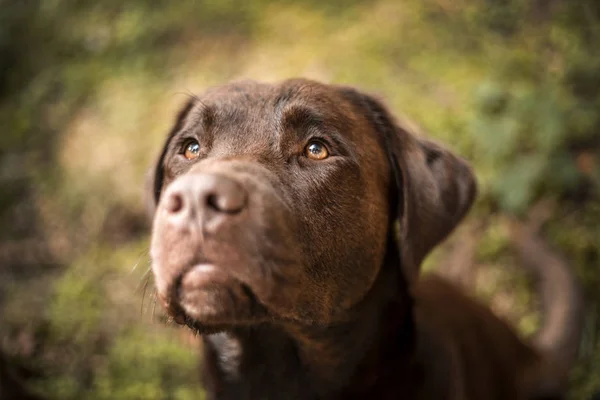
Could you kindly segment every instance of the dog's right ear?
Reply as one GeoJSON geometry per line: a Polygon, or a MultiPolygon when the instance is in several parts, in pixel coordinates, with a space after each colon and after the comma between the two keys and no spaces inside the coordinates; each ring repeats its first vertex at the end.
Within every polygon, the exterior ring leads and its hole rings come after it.
{"type": "Polygon", "coordinates": [[[392,185],[395,190],[391,200],[390,219],[397,223],[396,244],[400,257],[402,274],[410,284],[416,281],[421,263],[427,254],[451,232],[470,209],[476,194],[476,184],[475,177],[467,162],[448,150],[415,134],[407,124],[400,124],[391,114],[382,102],[375,98],[351,88],[343,88],[342,93],[361,109],[379,136],[390,166],[392,185]]]}
{"type": "Polygon", "coordinates": [[[176,116],[175,122],[168,135],[159,157],[150,169],[146,172],[145,180],[144,201],[149,218],[152,219],[159,201],[161,193],[163,189],[164,181],[164,160],[168,150],[170,142],[174,136],[183,126],[188,115],[196,103],[196,99],[192,97],[185,103],[176,116]]]}

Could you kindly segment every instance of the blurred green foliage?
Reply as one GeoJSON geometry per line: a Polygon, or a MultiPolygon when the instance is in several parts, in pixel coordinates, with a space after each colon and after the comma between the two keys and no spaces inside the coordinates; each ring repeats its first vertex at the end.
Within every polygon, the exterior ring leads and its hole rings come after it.
{"type": "MultiPolygon", "coordinates": [[[[478,223],[486,228],[476,236],[477,292],[496,307],[528,334],[537,326],[536,301],[509,246],[502,216],[510,214],[524,215],[541,199],[556,203],[545,233],[549,240],[572,260],[585,285],[589,314],[579,363],[573,374],[573,399],[585,399],[600,388],[599,254],[600,230],[600,52],[600,3],[589,1],[462,0],[294,1],[189,0],[179,1],[0,0],[0,186],[0,291],[0,337],[3,355],[17,366],[33,371],[27,386],[52,398],[190,399],[201,395],[195,340],[165,322],[159,306],[154,315],[150,283],[145,293],[148,227],[142,200],[144,173],[157,154],[174,113],[187,94],[240,77],[269,80],[298,76],[347,83],[384,95],[394,111],[410,117],[428,132],[472,161],[481,184],[480,199],[466,224],[478,223]]],[[[442,269],[447,249],[443,247],[428,260],[427,267],[442,269]]],[[[469,234],[458,230],[457,243],[469,234]]]]}

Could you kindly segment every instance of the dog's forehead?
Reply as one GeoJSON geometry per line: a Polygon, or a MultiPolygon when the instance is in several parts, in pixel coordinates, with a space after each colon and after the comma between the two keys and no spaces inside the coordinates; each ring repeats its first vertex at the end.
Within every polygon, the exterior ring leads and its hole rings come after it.
{"type": "Polygon", "coordinates": [[[353,119],[354,115],[349,104],[345,102],[335,86],[320,83],[304,79],[294,79],[272,84],[247,81],[236,82],[210,89],[199,97],[200,107],[209,109],[218,116],[241,119],[268,120],[276,121],[283,118],[288,110],[301,108],[307,110],[324,119],[353,119]]]}
{"type": "Polygon", "coordinates": [[[320,83],[304,79],[293,79],[274,84],[246,81],[232,83],[212,88],[197,97],[194,105],[183,123],[182,132],[198,131],[207,132],[207,137],[211,144],[211,156],[230,156],[234,154],[253,154],[262,158],[285,153],[290,149],[306,140],[315,133],[333,137],[333,142],[343,143],[346,151],[355,155],[359,159],[368,161],[382,157],[381,140],[365,109],[347,96],[342,87],[320,83]]]}
{"type": "Polygon", "coordinates": [[[209,89],[199,97],[194,111],[187,121],[187,126],[193,126],[206,121],[206,115],[210,116],[211,129],[223,133],[219,140],[225,140],[230,136],[240,142],[242,137],[253,137],[253,140],[283,141],[287,135],[281,136],[290,126],[295,128],[319,125],[350,139],[355,143],[364,143],[366,131],[370,129],[365,117],[343,94],[337,86],[304,79],[292,79],[273,84],[250,81],[235,82],[209,89]]]}
{"type": "Polygon", "coordinates": [[[267,99],[271,97],[274,90],[273,85],[252,81],[243,81],[241,82],[235,82],[220,86],[214,87],[209,89],[200,96],[201,103],[209,104],[214,107],[238,106],[251,107],[265,103],[267,99]]]}
{"type": "Polygon", "coordinates": [[[248,80],[244,81],[234,82],[209,89],[202,95],[202,100],[219,105],[241,105],[245,107],[268,104],[276,106],[280,106],[292,101],[295,102],[307,102],[318,101],[324,97],[330,97],[335,96],[335,87],[314,81],[303,79],[292,79],[276,83],[265,83],[248,80]]]}

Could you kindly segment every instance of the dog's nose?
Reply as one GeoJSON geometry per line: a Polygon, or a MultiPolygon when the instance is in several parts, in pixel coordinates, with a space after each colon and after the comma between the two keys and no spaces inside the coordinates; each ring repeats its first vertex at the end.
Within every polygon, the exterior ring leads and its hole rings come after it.
{"type": "Polygon", "coordinates": [[[211,174],[188,174],[177,179],[165,190],[163,206],[171,223],[178,225],[187,225],[193,220],[202,219],[204,223],[219,221],[240,213],[246,207],[247,196],[246,192],[242,186],[233,180],[222,176],[211,174]]]}

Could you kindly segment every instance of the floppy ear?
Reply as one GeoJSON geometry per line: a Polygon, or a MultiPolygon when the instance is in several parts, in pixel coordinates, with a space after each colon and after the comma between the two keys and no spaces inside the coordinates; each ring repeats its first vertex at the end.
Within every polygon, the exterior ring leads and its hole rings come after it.
{"type": "Polygon", "coordinates": [[[403,209],[399,230],[400,242],[403,265],[409,281],[415,279],[422,261],[431,250],[448,236],[470,209],[477,192],[475,177],[467,162],[433,142],[418,138],[403,128],[397,126],[394,138],[390,141],[392,156],[400,167],[403,186],[398,188],[403,192],[403,209]]]}
{"type": "Polygon", "coordinates": [[[158,204],[163,187],[164,181],[164,160],[168,150],[170,142],[174,136],[182,127],[188,115],[196,102],[196,98],[191,98],[185,103],[176,116],[175,122],[168,135],[159,157],[152,167],[147,172],[145,178],[144,203],[145,203],[147,212],[150,218],[153,218],[156,207],[158,204]]]}
{"type": "Polygon", "coordinates": [[[435,143],[416,136],[407,125],[401,126],[381,102],[372,97],[351,89],[343,91],[347,94],[353,92],[350,99],[359,99],[362,108],[380,136],[388,158],[395,190],[391,214],[398,222],[396,233],[403,273],[408,282],[414,282],[417,278],[421,263],[428,253],[454,229],[470,208],[476,195],[476,183],[474,175],[466,161],[435,143]]]}

